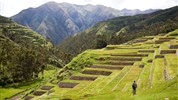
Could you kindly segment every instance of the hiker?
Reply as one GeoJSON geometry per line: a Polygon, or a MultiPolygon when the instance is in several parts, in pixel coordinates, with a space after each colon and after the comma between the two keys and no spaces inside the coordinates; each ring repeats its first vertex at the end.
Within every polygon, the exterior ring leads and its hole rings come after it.
{"type": "Polygon", "coordinates": [[[136,95],[136,92],[137,84],[135,80],[132,85],[133,93],[133,95],[136,95]]]}

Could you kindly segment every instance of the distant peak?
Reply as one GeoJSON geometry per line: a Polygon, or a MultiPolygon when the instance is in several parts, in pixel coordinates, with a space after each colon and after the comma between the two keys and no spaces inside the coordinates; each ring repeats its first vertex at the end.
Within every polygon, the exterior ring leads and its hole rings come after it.
{"type": "Polygon", "coordinates": [[[44,5],[51,5],[49,6],[59,5],[63,5],[68,6],[73,5],[75,4],[71,4],[66,2],[62,2],[58,3],[53,1],[49,2],[48,2],[44,5]]]}
{"type": "Polygon", "coordinates": [[[93,6],[95,5],[89,4],[84,5],[87,6],[93,6]]]}
{"type": "Polygon", "coordinates": [[[57,2],[51,1],[46,3],[43,5],[53,6],[59,4],[57,2]]]}
{"type": "Polygon", "coordinates": [[[129,9],[125,8],[120,11],[140,11],[142,10],[136,9],[129,9]]]}

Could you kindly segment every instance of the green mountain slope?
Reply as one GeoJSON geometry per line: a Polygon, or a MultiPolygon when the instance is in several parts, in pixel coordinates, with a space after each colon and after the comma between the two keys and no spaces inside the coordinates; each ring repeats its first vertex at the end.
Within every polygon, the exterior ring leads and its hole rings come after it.
{"type": "Polygon", "coordinates": [[[175,30],[164,35],[148,36],[134,40],[128,42],[123,44],[117,45],[107,45],[107,47],[100,49],[87,50],[77,56],[53,77],[52,81],[50,81],[44,85],[40,87],[33,92],[23,96],[21,98],[25,99],[29,98],[41,100],[72,100],[108,100],[163,100],[167,99],[172,100],[177,100],[178,98],[177,94],[178,90],[178,62],[178,54],[177,56],[178,48],[178,29],[175,30]],[[138,83],[137,94],[133,96],[132,91],[132,84],[134,80],[138,83]],[[52,87],[49,90],[44,87],[52,87]],[[144,41],[140,41],[144,39],[144,41]]]}
{"type": "Polygon", "coordinates": [[[151,35],[163,34],[173,30],[177,28],[178,26],[178,8],[177,6],[172,8],[155,12],[150,14],[131,16],[125,16],[112,19],[98,23],[90,28],[84,31],[66,39],[59,45],[60,48],[74,55],[79,53],[87,49],[100,48],[104,47],[108,44],[118,44],[126,42],[139,37],[151,35]]]}
{"type": "Polygon", "coordinates": [[[38,75],[40,72],[43,73],[45,68],[47,64],[51,64],[55,65],[59,67],[62,67],[64,63],[68,62],[68,55],[62,51],[53,47],[52,43],[48,40],[46,39],[38,33],[33,31],[30,29],[24,26],[22,26],[14,22],[10,19],[0,16],[0,86],[5,86],[8,84],[25,81],[30,80],[32,80],[38,78],[38,75]],[[63,60],[65,61],[63,63],[62,59],[63,60]]]}
{"type": "Polygon", "coordinates": [[[12,83],[30,79],[34,77],[33,76],[34,74],[38,74],[42,69],[42,65],[46,63],[48,55],[45,55],[47,52],[46,48],[51,47],[52,47],[52,44],[49,42],[47,40],[37,33],[23,26],[19,25],[7,18],[0,16],[0,42],[0,73],[1,71],[0,78],[0,85],[3,86],[7,84],[11,84],[12,83]]]}
{"type": "Polygon", "coordinates": [[[47,44],[52,45],[52,44],[36,32],[35,32],[28,28],[20,25],[14,22],[10,19],[8,19],[4,17],[0,16],[0,21],[1,25],[0,23],[1,27],[0,25],[1,30],[1,34],[2,34],[7,37],[13,41],[18,44],[18,43],[21,44],[24,42],[29,43],[27,42],[39,45],[40,43],[40,45],[44,45],[47,44]]]}
{"type": "MultiPolygon", "coordinates": [[[[38,33],[24,26],[20,25],[5,17],[0,16],[0,100],[2,100],[10,98],[14,95],[18,93],[24,92],[24,91],[28,93],[34,90],[30,90],[38,87],[42,84],[43,84],[51,78],[58,69],[63,67],[64,64],[69,62],[71,57],[71,56],[60,50],[54,47],[50,41],[46,39],[38,33]]],[[[11,99],[13,100],[17,97],[15,97],[11,99]]]]}

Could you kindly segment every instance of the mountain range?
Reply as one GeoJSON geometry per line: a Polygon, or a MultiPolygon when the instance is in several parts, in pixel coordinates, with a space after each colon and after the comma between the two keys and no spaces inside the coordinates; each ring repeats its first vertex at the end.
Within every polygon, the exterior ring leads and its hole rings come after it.
{"type": "Polygon", "coordinates": [[[0,16],[0,92],[0,100],[15,100],[20,99],[27,100],[31,99],[50,100],[58,99],[65,100],[77,99],[88,100],[98,100],[102,99],[107,100],[119,99],[124,100],[160,100],[164,99],[177,100],[178,83],[177,78],[178,57],[176,53],[178,49],[178,6],[164,10],[160,10],[152,13],[118,17],[102,21],[85,30],[67,38],[57,47],[48,40],[38,33],[26,27],[16,23],[8,18],[0,16]],[[136,80],[139,85],[136,96],[132,96],[131,86],[132,82],[136,80]],[[73,57],[78,54],[79,56],[73,57]]]}
{"type": "Polygon", "coordinates": [[[32,29],[35,31],[39,32],[41,34],[45,37],[49,38],[54,44],[58,44],[59,43],[68,36],[73,35],[78,32],[80,32],[84,30],[101,21],[104,21],[118,16],[122,16],[139,14],[150,13],[158,10],[156,10],[150,9],[145,11],[135,10],[127,10],[129,9],[118,10],[108,7],[100,5],[89,5],[91,4],[85,5],[78,5],[66,3],[49,2],[36,8],[29,8],[22,11],[16,15],[12,16],[11,18],[15,21],[32,29]]]}
{"type": "Polygon", "coordinates": [[[177,29],[178,25],[178,6],[174,6],[176,7],[168,8],[170,9],[161,10],[148,14],[143,14],[132,16],[124,16],[111,19],[98,23],[84,31],[79,33],[74,36],[71,36],[64,40],[58,47],[69,53],[75,55],[83,51],[88,49],[101,48],[105,47],[106,45],[113,44],[121,44],[139,37],[148,36],[154,36],[160,34],[164,34],[174,30],[177,29]]]}

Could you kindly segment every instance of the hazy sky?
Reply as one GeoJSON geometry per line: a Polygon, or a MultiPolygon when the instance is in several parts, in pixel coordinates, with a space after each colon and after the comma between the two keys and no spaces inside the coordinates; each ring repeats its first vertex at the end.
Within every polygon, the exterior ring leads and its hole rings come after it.
{"type": "Polygon", "coordinates": [[[0,0],[0,15],[2,15],[8,17],[12,16],[18,13],[24,9],[26,9],[30,7],[37,7],[47,2],[52,1],[59,2],[57,3],[66,2],[80,5],[89,4],[97,5],[99,4],[114,8],[119,10],[124,8],[131,9],[137,9],[144,10],[152,8],[153,9],[163,9],[178,5],[178,0],[0,0]]]}

